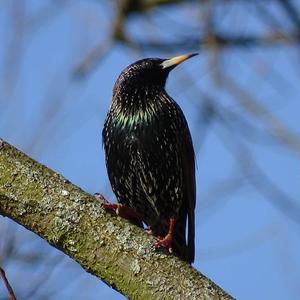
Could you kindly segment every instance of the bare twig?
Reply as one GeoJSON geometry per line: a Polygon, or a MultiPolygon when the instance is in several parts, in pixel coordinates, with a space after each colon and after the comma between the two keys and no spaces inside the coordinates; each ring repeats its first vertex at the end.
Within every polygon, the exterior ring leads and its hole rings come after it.
{"type": "Polygon", "coordinates": [[[75,78],[80,78],[84,76],[94,68],[96,67],[101,60],[102,59],[108,54],[112,47],[112,42],[108,40],[109,41],[103,42],[102,42],[91,51],[75,68],[73,72],[75,78]]]}
{"type": "Polygon", "coordinates": [[[300,29],[300,17],[298,13],[297,9],[294,5],[290,0],[278,0],[281,5],[289,17],[290,19],[294,24],[296,28],[300,29]]]}
{"type": "MultiPolygon", "coordinates": [[[[272,180],[257,163],[256,163],[246,145],[241,141],[235,139],[230,135],[231,140],[224,135],[219,135],[224,145],[228,150],[228,151],[236,161],[237,165],[245,176],[249,183],[268,201],[269,201],[283,213],[299,225],[300,225],[300,206],[297,201],[278,186],[272,180]]],[[[219,119],[223,121],[222,126],[224,128],[229,132],[233,129],[227,121],[221,118],[219,119]]]]}
{"type": "Polygon", "coordinates": [[[239,85],[232,79],[228,77],[223,76],[222,79],[224,88],[228,90],[234,97],[234,100],[249,113],[262,122],[270,131],[277,139],[280,143],[286,146],[300,156],[300,139],[297,135],[293,133],[278,119],[274,115],[269,113],[267,109],[259,102],[255,100],[253,96],[239,85]]]}
{"type": "Polygon", "coordinates": [[[9,295],[10,300],[16,300],[16,297],[12,288],[7,278],[4,270],[0,267],[0,276],[2,279],[5,285],[9,295]]]}

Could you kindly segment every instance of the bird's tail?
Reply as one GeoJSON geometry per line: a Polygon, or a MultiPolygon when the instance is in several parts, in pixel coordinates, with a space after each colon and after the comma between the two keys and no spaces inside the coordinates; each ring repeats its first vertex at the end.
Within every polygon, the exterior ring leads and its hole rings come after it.
{"type": "Polygon", "coordinates": [[[190,211],[189,210],[188,217],[188,253],[189,263],[193,263],[194,262],[195,254],[195,223],[194,210],[190,211]]]}
{"type": "Polygon", "coordinates": [[[179,215],[179,217],[175,223],[172,244],[174,253],[183,260],[189,262],[187,263],[192,263],[194,260],[194,224],[192,224],[192,223],[194,219],[189,216],[188,229],[188,238],[186,242],[186,227],[187,217],[186,212],[181,212],[183,213],[179,215]]]}

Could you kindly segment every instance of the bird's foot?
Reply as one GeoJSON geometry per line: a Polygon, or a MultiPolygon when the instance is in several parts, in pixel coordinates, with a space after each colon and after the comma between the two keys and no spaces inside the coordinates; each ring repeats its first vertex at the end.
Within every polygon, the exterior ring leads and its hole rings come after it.
{"type": "Polygon", "coordinates": [[[155,249],[158,249],[163,248],[167,249],[169,253],[171,253],[173,252],[172,247],[172,234],[170,234],[168,233],[164,238],[160,238],[160,240],[153,245],[155,249]]]}
{"type": "Polygon", "coordinates": [[[149,227],[147,228],[145,228],[145,232],[150,235],[153,235],[153,232],[151,228],[149,227]]]}
{"type": "Polygon", "coordinates": [[[103,203],[101,205],[105,203],[109,203],[107,199],[106,201],[106,199],[103,195],[99,193],[95,193],[94,195],[97,199],[101,201],[103,203]]]}
{"type": "Polygon", "coordinates": [[[155,249],[166,248],[170,254],[171,252],[172,254],[172,240],[174,228],[175,223],[175,219],[174,218],[170,218],[169,223],[169,229],[167,235],[163,238],[159,237],[159,241],[157,242],[153,245],[155,249]]]}
{"type": "Polygon", "coordinates": [[[108,202],[104,197],[104,196],[98,193],[95,193],[95,195],[97,198],[97,199],[101,200],[101,207],[107,211],[110,211],[130,221],[137,219],[139,219],[139,218],[135,210],[131,208],[124,205],[118,203],[118,204],[108,202]]]}

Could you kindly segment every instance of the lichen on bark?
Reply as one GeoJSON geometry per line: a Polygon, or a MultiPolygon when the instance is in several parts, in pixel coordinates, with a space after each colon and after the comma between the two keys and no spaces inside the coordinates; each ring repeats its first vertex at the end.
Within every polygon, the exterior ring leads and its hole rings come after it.
{"type": "Polygon", "coordinates": [[[154,239],[139,228],[118,217],[110,215],[101,208],[99,200],[83,191],[58,174],[35,161],[0,139],[0,214],[10,218],[38,235],[79,263],[84,269],[102,280],[131,299],[234,299],[219,287],[203,275],[186,263],[168,254],[155,252],[152,246],[154,239]]]}

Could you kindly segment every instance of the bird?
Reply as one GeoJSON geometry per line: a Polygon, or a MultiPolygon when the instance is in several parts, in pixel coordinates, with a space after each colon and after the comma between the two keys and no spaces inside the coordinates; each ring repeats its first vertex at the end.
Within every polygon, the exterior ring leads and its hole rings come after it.
{"type": "Polygon", "coordinates": [[[102,135],[107,171],[113,192],[116,196],[118,204],[105,203],[105,207],[114,210],[121,215],[128,218],[135,224],[141,227],[145,224],[149,231],[159,239],[154,245],[155,249],[166,248],[182,260],[190,264],[194,262],[195,252],[195,214],[196,194],[195,171],[195,157],[192,139],[188,124],[183,112],[177,103],[166,92],[165,86],[170,71],[183,62],[198,54],[194,53],[166,59],[156,58],[147,58],[139,60],[125,68],[118,77],[113,88],[111,105],[105,120],[102,135]]]}

